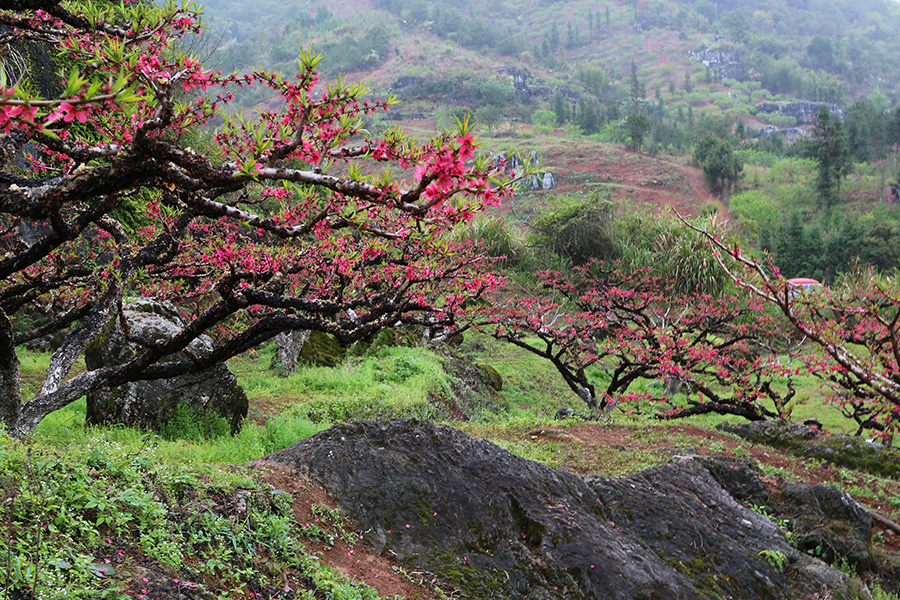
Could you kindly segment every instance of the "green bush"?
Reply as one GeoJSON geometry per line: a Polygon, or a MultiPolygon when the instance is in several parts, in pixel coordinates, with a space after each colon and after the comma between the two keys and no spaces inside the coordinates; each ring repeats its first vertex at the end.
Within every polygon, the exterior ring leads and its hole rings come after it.
{"type": "Polygon", "coordinates": [[[407,356],[400,356],[389,362],[379,362],[375,364],[374,380],[381,382],[401,383],[406,381],[414,375],[418,375],[424,372],[421,366],[418,365],[415,360],[407,356]]]}
{"type": "Polygon", "coordinates": [[[584,264],[593,259],[600,260],[613,260],[619,257],[620,251],[612,231],[615,215],[615,207],[611,202],[601,199],[597,193],[587,198],[564,196],[555,205],[540,212],[530,224],[532,230],[538,238],[540,244],[557,254],[569,259],[575,264],[584,264]]]}
{"type": "Polygon", "coordinates": [[[536,109],[531,116],[531,124],[539,126],[553,127],[556,125],[558,117],[554,111],[547,109],[536,109]]]}
{"type": "Polygon", "coordinates": [[[506,265],[515,265],[527,255],[527,248],[521,232],[510,224],[501,216],[493,215],[491,216],[481,216],[456,228],[453,233],[453,239],[460,242],[466,240],[481,244],[485,252],[490,256],[503,259],[506,265]]]}
{"type": "Polygon", "coordinates": [[[497,106],[506,106],[514,102],[515,96],[515,89],[508,81],[493,79],[482,82],[479,88],[480,97],[482,106],[490,105],[497,106]]]}
{"type": "Polygon", "coordinates": [[[187,403],[182,402],[178,404],[171,419],[160,424],[160,435],[166,440],[184,439],[193,441],[212,440],[220,438],[230,434],[231,428],[227,419],[213,411],[194,412],[187,403]]]}
{"type": "Polygon", "coordinates": [[[740,218],[752,221],[760,225],[764,225],[775,222],[780,216],[781,212],[774,204],[768,195],[758,190],[748,190],[732,196],[729,200],[729,208],[733,214],[740,218]]]}
{"type": "Polygon", "coordinates": [[[796,118],[789,115],[784,115],[777,113],[772,113],[770,114],[758,114],[757,117],[762,121],[778,127],[791,127],[796,125],[796,118]]]}

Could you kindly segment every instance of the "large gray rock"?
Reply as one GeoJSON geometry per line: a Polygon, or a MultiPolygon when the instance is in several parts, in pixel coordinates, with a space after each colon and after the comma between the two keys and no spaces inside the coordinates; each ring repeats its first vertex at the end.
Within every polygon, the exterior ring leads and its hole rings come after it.
{"type": "MultiPolygon", "coordinates": [[[[201,372],[169,379],[135,382],[111,389],[102,389],[87,395],[87,424],[120,424],[156,431],[174,415],[178,405],[185,402],[194,413],[215,413],[227,419],[234,434],[238,431],[248,412],[248,397],[224,363],[201,372]]],[[[185,323],[171,304],[145,299],[128,302],[123,313],[133,336],[146,340],[170,339],[180,331],[185,323]]],[[[123,363],[131,358],[140,347],[124,338],[117,317],[114,317],[85,351],[86,367],[91,370],[123,363]]],[[[200,336],[189,345],[188,350],[194,356],[212,352],[212,340],[207,336],[200,336]]],[[[170,358],[181,360],[186,358],[182,352],[170,358]]]]}
{"type": "Polygon", "coordinates": [[[834,598],[866,598],[851,590],[845,575],[793,549],[769,519],[744,507],[723,489],[700,460],[658,467],[624,479],[593,477],[585,479],[520,458],[489,442],[474,439],[452,428],[414,419],[384,422],[361,422],[340,425],[267,457],[293,468],[326,488],[359,523],[371,543],[440,576],[472,598],[547,599],[601,599],[605,600],[741,598],[745,600],[802,598],[804,590],[831,589],[834,598]],[[780,556],[784,571],[768,557],[780,556]]]}
{"type": "Polygon", "coordinates": [[[295,330],[278,334],[275,339],[276,343],[276,353],[274,359],[274,367],[277,375],[281,377],[287,377],[296,372],[299,366],[299,356],[303,347],[310,336],[310,330],[295,330]]]}
{"type": "MultiPolygon", "coordinates": [[[[728,493],[743,504],[762,507],[789,525],[794,546],[802,551],[835,563],[843,561],[860,570],[871,568],[874,557],[872,544],[873,516],[849,495],[832,486],[816,485],[779,479],[771,483],[774,493],[770,493],[758,472],[758,468],[748,460],[730,458],[698,459],[728,493]]],[[[798,426],[791,428],[802,438],[808,435],[809,428],[798,426]]]]}

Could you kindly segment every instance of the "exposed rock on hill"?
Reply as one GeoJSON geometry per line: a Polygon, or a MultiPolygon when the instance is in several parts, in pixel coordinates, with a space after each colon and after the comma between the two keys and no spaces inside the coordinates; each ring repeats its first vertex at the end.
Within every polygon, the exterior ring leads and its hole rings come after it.
{"type": "Polygon", "coordinates": [[[811,124],[814,122],[816,115],[822,106],[826,106],[831,114],[843,120],[844,112],[838,105],[822,102],[800,101],[780,103],[766,102],[756,105],[756,113],[770,114],[774,113],[794,117],[798,124],[811,124]]]}
{"type": "Polygon", "coordinates": [[[740,81],[746,81],[745,67],[741,50],[726,49],[715,47],[705,47],[705,46],[694,52],[690,53],[697,61],[705,65],[721,77],[734,79],[740,81]]]}
{"type": "Polygon", "coordinates": [[[268,457],[296,469],[334,494],[342,508],[355,517],[370,542],[440,576],[474,598],[547,599],[576,598],[614,600],[720,598],[793,599],[830,589],[833,598],[856,598],[845,575],[793,549],[768,519],[738,503],[718,481],[751,495],[766,491],[752,469],[731,463],[693,459],[645,471],[629,478],[581,477],[549,468],[514,455],[489,442],[474,439],[457,430],[426,421],[402,420],[383,422],[362,422],[340,425],[268,457]]]}
{"type": "Polygon", "coordinates": [[[872,472],[896,479],[900,479],[900,449],[869,442],[859,437],[843,434],[825,434],[819,429],[791,423],[770,420],[751,423],[743,423],[733,426],[725,422],[716,428],[756,443],[763,443],[788,450],[801,457],[823,460],[833,464],[872,472]]]}
{"type": "MultiPolygon", "coordinates": [[[[510,176],[521,174],[526,165],[526,161],[518,154],[514,152],[502,152],[492,156],[492,164],[496,168],[503,166],[503,174],[510,176]]],[[[529,187],[534,190],[547,190],[552,189],[555,183],[554,175],[548,171],[531,173],[523,179],[522,184],[529,187]]],[[[535,151],[531,151],[527,158],[527,165],[536,165],[540,162],[535,151]]]]}

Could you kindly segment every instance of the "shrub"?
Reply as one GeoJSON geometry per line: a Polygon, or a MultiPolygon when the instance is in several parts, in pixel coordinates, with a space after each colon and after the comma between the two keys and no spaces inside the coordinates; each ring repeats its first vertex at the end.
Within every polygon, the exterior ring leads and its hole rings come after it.
{"type": "Polygon", "coordinates": [[[459,226],[454,231],[453,236],[456,241],[470,240],[483,246],[484,250],[492,257],[503,259],[507,265],[514,265],[524,258],[527,252],[527,248],[521,232],[510,224],[501,216],[483,216],[459,226]]]}
{"type": "Polygon", "coordinates": [[[568,258],[575,264],[584,264],[592,259],[611,260],[619,257],[619,249],[612,231],[615,214],[615,206],[610,202],[600,199],[599,195],[595,194],[588,198],[563,197],[555,206],[539,213],[530,225],[542,244],[557,254],[568,258]]]}
{"type": "Polygon", "coordinates": [[[212,411],[193,411],[187,403],[182,402],[176,408],[174,414],[170,420],[160,424],[160,435],[167,440],[185,439],[195,441],[221,438],[229,434],[231,430],[230,424],[226,418],[212,411]]]}
{"type": "Polygon", "coordinates": [[[534,125],[550,127],[555,126],[558,117],[554,111],[547,109],[536,109],[531,116],[531,123],[534,125]]]}

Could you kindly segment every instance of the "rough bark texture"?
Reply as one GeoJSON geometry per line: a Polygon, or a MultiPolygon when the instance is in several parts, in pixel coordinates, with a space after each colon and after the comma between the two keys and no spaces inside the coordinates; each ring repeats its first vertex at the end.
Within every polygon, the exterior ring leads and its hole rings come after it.
{"type": "Polygon", "coordinates": [[[283,332],[276,336],[276,363],[275,368],[276,372],[279,376],[286,377],[297,371],[298,365],[298,359],[303,346],[310,336],[310,330],[294,330],[296,331],[283,332]]]}
{"type": "MultiPolygon", "coordinates": [[[[248,398],[225,364],[220,364],[200,372],[164,379],[140,381],[90,392],[87,397],[87,422],[91,424],[110,424],[117,423],[155,431],[173,416],[178,405],[185,402],[194,413],[215,412],[229,421],[233,432],[237,432],[248,411],[248,398]]],[[[175,309],[164,303],[142,300],[129,304],[123,312],[130,336],[148,343],[170,339],[181,330],[183,324],[175,309]]],[[[122,364],[131,358],[139,346],[124,336],[118,318],[113,318],[85,351],[85,362],[89,370],[122,364]]],[[[212,341],[206,336],[200,336],[191,343],[186,352],[169,358],[173,360],[183,360],[207,354],[212,351],[212,341]]]]}
{"type": "Polygon", "coordinates": [[[14,344],[14,339],[11,322],[5,312],[0,309],[0,419],[7,429],[13,431],[18,422],[21,406],[19,364],[14,344]]]}
{"type": "Polygon", "coordinates": [[[824,589],[834,590],[834,597],[852,598],[845,575],[793,549],[768,519],[736,502],[699,459],[657,468],[621,480],[598,477],[584,479],[522,459],[490,443],[473,439],[454,429],[426,421],[402,420],[339,425],[267,458],[293,467],[334,494],[342,507],[354,516],[374,546],[396,553],[463,590],[470,598],[627,600],[715,598],[792,599],[824,589]],[[783,553],[785,572],[759,553],[763,551],[783,553]]]}

